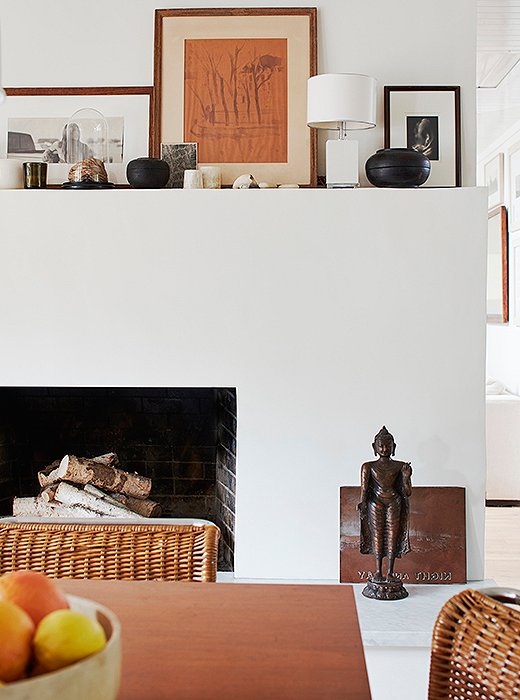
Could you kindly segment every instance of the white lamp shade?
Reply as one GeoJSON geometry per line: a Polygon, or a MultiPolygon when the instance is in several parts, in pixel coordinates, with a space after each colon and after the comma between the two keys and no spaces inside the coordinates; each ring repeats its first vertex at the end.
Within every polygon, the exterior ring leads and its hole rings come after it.
{"type": "Polygon", "coordinates": [[[376,81],[374,77],[358,74],[322,74],[309,78],[308,83],[308,102],[307,123],[310,127],[326,129],[339,129],[342,123],[346,129],[365,129],[374,127],[376,123],[376,81]]]}

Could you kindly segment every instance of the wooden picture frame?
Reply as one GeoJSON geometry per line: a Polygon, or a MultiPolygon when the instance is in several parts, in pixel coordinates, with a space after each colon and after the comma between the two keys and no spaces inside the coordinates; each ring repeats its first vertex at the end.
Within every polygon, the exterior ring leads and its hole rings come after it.
{"type": "Polygon", "coordinates": [[[222,8],[160,9],[155,11],[155,57],[154,66],[155,112],[152,153],[158,157],[161,143],[198,142],[199,162],[221,166],[223,185],[229,185],[241,174],[252,173],[257,180],[280,184],[296,183],[305,186],[317,186],[317,132],[306,125],[307,79],[317,73],[317,8],[286,8],[222,8]]]}
{"type": "Polygon", "coordinates": [[[488,188],[488,209],[493,209],[498,206],[504,204],[504,154],[500,152],[484,164],[484,180],[485,184],[488,188]]]}
{"type": "Polygon", "coordinates": [[[509,286],[508,263],[508,223],[507,210],[505,206],[498,206],[488,212],[488,244],[487,267],[487,323],[509,323],[509,286]]]}
{"type": "Polygon", "coordinates": [[[384,86],[384,142],[385,148],[409,147],[422,152],[431,159],[431,173],[425,187],[458,187],[462,186],[461,163],[461,133],[460,86],[384,86]]]}
{"type": "MultiPolygon", "coordinates": [[[[128,186],[126,178],[126,166],[129,160],[151,154],[152,130],[155,119],[154,111],[155,107],[153,86],[120,86],[115,87],[49,87],[27,88],[5,88],[7,97],[0,114],[0,151],[9,157],[27,161],[44,159],[45,146],[41,146],[32,138],[31,152],[20,149],[19,153],[10,150],[8,134],[9,124],[26,124],[38,130],[38,124],[48,123],[54,131],[45,134],[48,139],[42,139],[48,145],[50,140],[57,139],[62,132],[62,127],[75,112],[81,109],[94,109],[102,113],[109,123],[117,120],[121,127],[120,159],[106,164],[109,179],[118,186],[128,186]]],[[[48,182],[51,186],[60,184],[67,179],[70,164],[61,161],[48,163],[48,182]]]]}

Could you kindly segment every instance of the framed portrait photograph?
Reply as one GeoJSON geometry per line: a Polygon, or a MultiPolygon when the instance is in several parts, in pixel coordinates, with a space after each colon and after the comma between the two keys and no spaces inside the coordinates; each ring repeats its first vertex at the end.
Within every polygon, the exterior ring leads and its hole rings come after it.
{"type": "Polygon", "coordinates": [[[411,148],[427,156],[431,162],[431,173],[424,187],[448,187],[461,186],[461,136],[460,113],[460,86],[384,86],[384,120],[385,148],[411,148]]]}
{"type": "Polygon", "coordinates": [[[154,104],[152,87],[76,87],[72,88],[6,88],[7,98],[0,112],[0,151],[6,158],[24,161],[47,162],[48,185],[60,185],[67,180],[71,164],[92,156],[96,150],[95,136],[91,133],[82,135],[80,128],[72,129],[74,114],[82,110],[95,110],[107,121],[108,143],[105,167],[110,181],[117,185],[127,185],[126,168],[129,161],[135,158],[149,155],[154,104]],[[70,135],[77,132],[77,141],[71,150],[70,135]]]}
{"type": "Polygon", "coordinates": [[[257,181],[315,186],[317,182],[317,135],[306,123],[308,77],[317,73],[316,30],[316,8],[156,9],[155,18],[155,123],[153,137],[153,153],[158,157],[161,144],[197,143],[199,164],[220,165],[223,185],[230,185],[239,175],[252,173],[257,181]]]}
{"type": "Polygon", "coordinates": [[[511,231],[520,230],[520,142],[512,147],[508,154],[509,186],[510,218],[509,226],[511,231]]]}
{"type": "Polygon", "coordinates": [[[488,209],[492,209],[504,203],[504,153],[499,153],[484,165],[484,178],[485,184],[488,188],[488,209]]]}

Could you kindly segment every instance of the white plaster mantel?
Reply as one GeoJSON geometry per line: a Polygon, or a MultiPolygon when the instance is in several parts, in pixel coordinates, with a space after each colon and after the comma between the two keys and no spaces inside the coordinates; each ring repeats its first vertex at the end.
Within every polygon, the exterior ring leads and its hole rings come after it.
{"type": "Polygon", "coordinates": [[[384,422],[396,434],[399,457],[412,461],[415,484],[460,485],[467,487],[468,577],[483,577],[485,281],[486,269],[486,195],[484,189],[382,190],[369,188],[352,191],[303,190],[267,191],[147,191],[119,190],[107,192],[0,191],[0,307],[2,322],[0,381],[3,385],[166,386],[235,386],[238,398],[237,528],[236,573],[240,577],[333,579],[338,577],[338,486],[359,483],[359,465],[370,456],[371,439],[384,422]]]}

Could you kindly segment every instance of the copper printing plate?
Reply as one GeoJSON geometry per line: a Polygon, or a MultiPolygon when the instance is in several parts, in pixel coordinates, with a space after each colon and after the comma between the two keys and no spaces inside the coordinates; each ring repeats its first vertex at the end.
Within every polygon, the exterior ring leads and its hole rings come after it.
{"type": "MultiPolygon", "coordinates": [[[[395,571],[404,583],[422,583],[443,584],[466,583],[466,544],[465,489],[461,487],[413,487],[410,503],[410,542],[412,551],[396,561],[395,571]]],[[[346,487],[340,487],[340,581],[344,583],[358,583],[366,581],[374,569],[374,556],[359,554],[360,529],[359,513],[356,509],[360,496],[360,487],[346,487]]]]}

